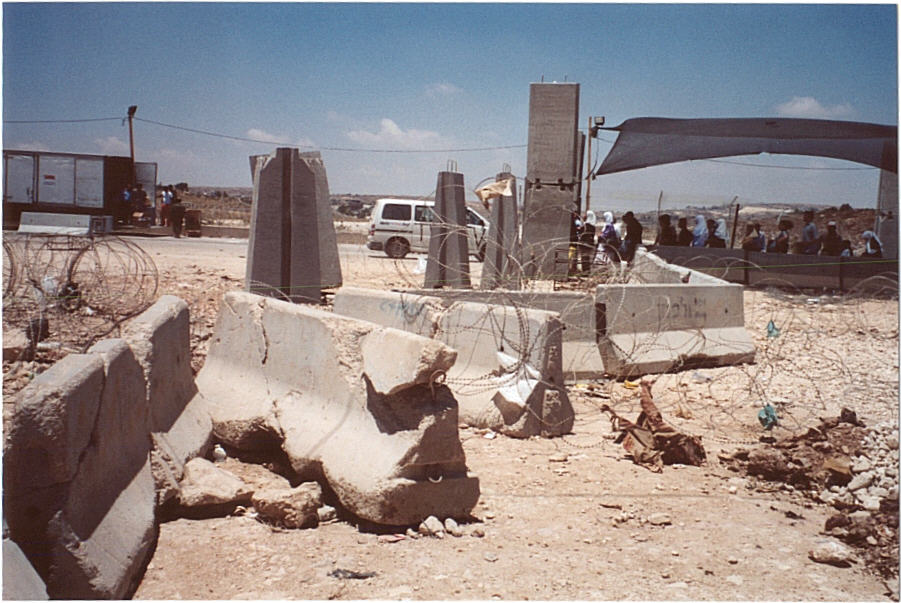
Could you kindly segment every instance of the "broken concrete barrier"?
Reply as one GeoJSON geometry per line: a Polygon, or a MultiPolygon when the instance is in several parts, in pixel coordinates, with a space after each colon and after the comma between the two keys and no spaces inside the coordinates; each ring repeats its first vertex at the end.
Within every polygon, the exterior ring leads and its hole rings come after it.
{"type": "Polygon", "coordinates": [[[265,519],[277,525],[293,529],[315,527],[319,522],[319,516],[318,511],[322,504],[321,498],[322,494],[321,487],[315,482],[306,482],[295,488],[266,489],[255,492],[252,499],[253,505],[258,514],[265,519]]]}
{"type": "Polygon", "coordinates": [[[217,466],[208,460],[197,457],[192,459],[185,465],[178,495],[178,501],[181,506],[189,509],[202,510],[206,508],[240,504],[249,504],[254,490],[240,478],[228,471],[217,466]]]}
{"type": "Polygon", "coordinates": [[[49,600],[46,586],[27,558],[15,542],[4,537],[2,544],[2,599],[7,600],[49,600]]]}
{"type": "Polygon", "coordinates": [[[563,328],[557,313],[485,303],[453,301],[435,297],[396,292],[344,287],[337,291],[334,300],[334,312],[413,332],[435,339],[458,351],[457,361],[447,374],[447,382],[459,404],[461,420],[472,426],[489,428],[514,437],[551,436],[569,433],[573,425],[574,413],[563,384],[562,339],[563,328]]]}
{"type": "Polygon", "coordinates": [[[123,331],[123,337],[127,340],[143,370],[147,384],[147,403],[149,407],[153,444],[151,460],[159,504],[163,504],[177,494],[185,463],[192,458],[204,455],[209,445],[212,426],[204,397],[198,395],[191,367],[190,326],[189,310],[186,302],[175,296],[163,295],[154,305],[130,322],[123,331]]]}
{"type": "Polygon", "coordinates": [[[411,525],[431,515],[466,517],[479,498],[478,479],[468,473],[457,429],[458,409],[456,400],[438,378],[452,367],[455,353],[439,342],[312,308],[241,292],[229,292],[224,298],[206,362],[196,381],[201,394],[209,401],[214,433],[223,443],[241,449],[281,445],[295,470],[302,476],[317,476],[328,483],[346,509],[364,519],[385,525],[411,525]],[[386,376],[383,372],[387,358],[398,367],[386,376]]]}
{"type": "Polygon", "coordinates": [[[69,355],[38,377],[19,394],[4,453],[4,510],[12,539],[19,545],[45,581],[50,598],[125,598],[132,590],[156,539],[154,484],[150,468],[150,422],[143,370],[128,345],[123,340],[105,340],[93,346],[87,354],[69,355]]]}

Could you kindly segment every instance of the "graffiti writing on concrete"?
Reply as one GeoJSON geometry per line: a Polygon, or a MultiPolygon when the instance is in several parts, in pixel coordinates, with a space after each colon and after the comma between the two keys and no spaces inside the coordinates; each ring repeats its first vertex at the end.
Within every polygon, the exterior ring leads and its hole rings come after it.
{"type": "Polygon", "coordinates": [[[662,322],[667,321],[687,321],[691,322],[700,321],[700,323],[706,321],[708,313],[707,308],[707,301],[705,297],[672,296],[657,300],[657,307],[658,321],[662,322]]]}

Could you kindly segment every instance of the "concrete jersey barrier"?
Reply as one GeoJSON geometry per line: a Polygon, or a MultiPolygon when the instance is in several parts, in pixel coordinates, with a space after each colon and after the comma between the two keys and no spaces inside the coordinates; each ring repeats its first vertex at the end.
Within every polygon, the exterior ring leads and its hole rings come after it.
{"type": "Polygon", "coordinates": [[[411,525],[433,515],[440,517],[466,517],[479,498],[478,479],[468,473],[458,431],[458,407],[453,395],[438,379],[452,367],[457,354],[443,344],[412,334],[305,306],[242,292],[229,292],[223,300],[206,362],[197,379],[198,390],[209,403],[215,437],[226,444],[241,449],[281,446],[298,475],[324,479],[349,511],[368,521],[388,525],[411,525]]]}
{"type": "Polygon", "coordinates": [[[490,428],[513,437],[552,436],[569,433],[575,416],[563,383],[562,356],[562,325],[556,313],[502,305],[454,301],[426,295],[344,287],[335,292],[334,312],[435,338],[458,351],[457,363],[448,371],[447,382],[460,404],[461,420],[472,426],[490,428]]]}

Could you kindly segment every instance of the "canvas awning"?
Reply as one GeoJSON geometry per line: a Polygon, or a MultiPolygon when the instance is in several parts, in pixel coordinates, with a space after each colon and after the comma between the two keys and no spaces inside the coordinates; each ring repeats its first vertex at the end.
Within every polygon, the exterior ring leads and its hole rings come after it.
{"type": "Polygon", "coordinates": [[[596,173],[600,175],[681,161],[763,153],[821,156],[858,162],[897,173],[897,127],[869,123],[804,119],[760,118],[696,119],[634,118],[625,121],[619,126],[601,129],[620,132],[618,138],[596,173]]]}

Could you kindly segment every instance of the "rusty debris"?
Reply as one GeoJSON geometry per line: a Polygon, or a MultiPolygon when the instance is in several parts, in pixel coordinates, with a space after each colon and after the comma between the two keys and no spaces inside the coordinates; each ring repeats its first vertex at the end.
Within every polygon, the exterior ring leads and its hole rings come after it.
{"type": "Polygon", "coordinates": [[[614,442],[622,443],[624,448],[629,452],[636,463],[645,466],[653,472],[662,472],[663,465],[681,464],[698,466],[706,461],[706,453],[699,437],[684,434],[666,423],[653,401],[650,382],[642,381],[640,398],[642,410],[634,424],[619,416],[605,404],[600,409],[610,414],[613,430],[622,432],[614,442]]]}

